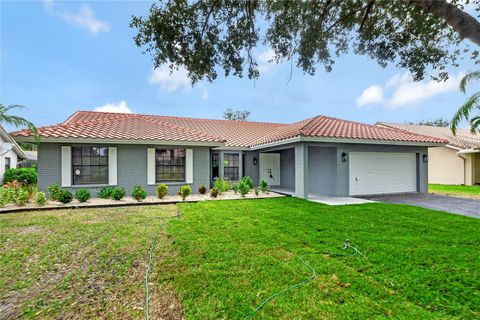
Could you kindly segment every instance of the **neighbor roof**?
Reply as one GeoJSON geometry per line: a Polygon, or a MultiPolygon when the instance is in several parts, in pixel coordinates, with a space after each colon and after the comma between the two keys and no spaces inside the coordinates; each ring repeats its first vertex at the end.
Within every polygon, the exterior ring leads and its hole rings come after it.
{"type": "MultiPolygon", "coordinates": [[[[139,140],[191,142],[209,142],[220,143],[228,147],[241,147],[245,148],[267,144],[274,142],[281,142],[291,138],[298,137],[335,138],[345,139],[424,143],[446,143],[445,140],[395,129],[382,127],[343,120],[325,116],[319,116],[291,124],[226,120],[218,120],[150,115],[112,113],[85,111],[78,111],[61,124],[39,128],[39,132],[42,138],[108,139],[117,140],[139,140]]],[[[32,134],[27,129],[11,133],[16,137],[28,137],[32,134]]]]}
{"type": "Polygon", "coordinates": [[[418,134],[427,135],[439,138],[448,140],[448,145],[462,150],[471,149],[480,149],[480,135],[473,133],[466,129],[457,129],[456,134],[457,135],[453,135],[450,128],[444,127],[440,127],[421,125],[404,124],[400,123],[382,122],[378,122],[377,125],[392,128],[404,130],[418,134]]]}

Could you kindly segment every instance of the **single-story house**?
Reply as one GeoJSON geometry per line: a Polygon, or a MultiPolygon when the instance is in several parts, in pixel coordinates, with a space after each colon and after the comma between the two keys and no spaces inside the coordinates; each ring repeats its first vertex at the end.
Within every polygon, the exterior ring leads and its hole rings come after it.
{"type": "MultiPolygon", "coordinates": [[[[190,118],[166,116],[79,111],[62,123],[39,128],[41,142],[38,148],[39,189],[45,190],[49,184],[57,183],[72,190],[83,187],[95,191],[104,186],[120,186],[130,190],[137,184],[143,186],[149,194],[155,194],[155,186],[162,182],[168,184],[170,194],[176,194],[183,183],[191,185],[194,193],[202,184],[211,186],[215,178],[222,177],[235,181],[246,175],[250,176],[256,185],[261,179],[266,180],[272,189],[305,198],[311,195],[323,195],[340,196],[410,192],[427,192],[427,147],[445,146],[446,140],[394,129],[353,122],[325,116],[318,116],[291,124],[190,118]]],[[[34,141],[28,129],[12,133],[18,141],[30,142],[34,141]]]]}
{"type": "Polygon", "coordinates": [[[429,156],[429,183],[438,184],[461,185],[471,185],[480,184],[480,135],[471,132],[467,129],[458,129],[455,136],[449,128],[419,125],[415,125],[384,122],[380,122],[376,124],[385,127],[406,130],[413,133],[431,136],[447,140],[449,142],[444,146],[430,147],[428,152],[429,156]]]}
{"type": "Polygon", "coordinates": [[[26,155],[16,142],[0,124],[0,181],[3,181],[3,176],[6,170],[17,167],[17,165],[21,160],[26,158],[26,155]]]}

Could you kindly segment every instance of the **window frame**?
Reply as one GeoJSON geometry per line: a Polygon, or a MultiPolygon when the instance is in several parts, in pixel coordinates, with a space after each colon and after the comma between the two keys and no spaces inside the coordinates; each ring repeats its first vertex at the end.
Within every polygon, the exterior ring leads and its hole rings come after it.
{"type": "Polygon", "coordinates": [[[237,153],[224,153],[223,156],[223,177],[231,181],[238,181],[240,178],[240,155],[237,153]],[[233,171],[233,175],[234,179],[230,178],[230,175],[233,171]],[[227,159],[227,157],[232,157],[237,159],[227,159]],[[231,165],[231,162],[235,164],[236,161],[236,165],[231,165]],[[232,171],[230,172],[227,175],[227,171],[232,171]],[[225,164],[228,163],[228,165],[225,164]]]}
{"type": "Polygon", "coordinates": [[[171,148],[161,147],[163,148],[155,148],[155,183],[186,183],[186,172],[187,168],[186,157],[187,149],[179,147],[171,148]],[[175,159],[183,159],[183,163],[159,164],[158,156],[159,157],[158,153],[162,151],[162,150],[167,151],[173,151],[173,155],[169,161],[175,162],[175,159]],[[182,178],[174,179],[159,179],[159,167],[163,167],[163,168],[167,167],[170,169],[168,173],[164,171],[161,173],[166,174],[183,174],[182,178]],[[172,173],[171,168],[175,167],[183,167],[183,172],[179,173],[177,172],[172,173]],[[183,157],[175,157],[175,150],[183,151],[183,157]]]}
{"type": "Polygon", "coordinates": [[[11,169],[11,157],[5,157],[4,170],[6,171],[10,169],[11,169]],[[8,161],[8,169],[7,166],[7,159],[8,161]]]}
{"type": "MultiPolygon", "coordinates": [[[[109,164],[109,148],[106,146],[99,146],[83,145],[81,146],[71,146],[71,170],[72,170],[71,174],[72,178],[71,182],[72,186],[84,186],[105,185],[109,185],[109,173],[110,169],[109,164]],[[97,167],[100,173],[100,168],[107,168],[106,172],[105,181],[97,182],[92,182],[80,183],[76,182],[76,177],[81,176],[88,176],[86,175],[76,175],[75,173],[76,167],[90,167],[88,168],[97,167]],[[92,156],[91,150],[94,148],[99,149],[105,149],[105,156],[98,156],[92,158],[98,158],[98,164],[91,164],[92,156]],[[83,164],[83,148],[90,148],[89,155],[89,160],[90,164],[83,164]],[[81,164],[75,164],[75,149],[78,148],[81,150],[80,156],[81,160],[81,164]],[[100,159],[105,157],[106,163],[104,164],[100,164],[100,159]]],[[[101,152],[98,153],[101,154],[101,152]]]]}

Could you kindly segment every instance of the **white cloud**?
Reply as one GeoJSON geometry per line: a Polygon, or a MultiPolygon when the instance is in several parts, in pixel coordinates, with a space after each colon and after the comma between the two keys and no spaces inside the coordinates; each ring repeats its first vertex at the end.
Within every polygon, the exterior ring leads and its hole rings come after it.
{"type": "Polygon", "coordinates": [[[396,86],[391,98],[389,100],[387,104],[387,108],[392,109],[397,109],[403,106],[411,105],[419,103],[421,101],[437,95],[458,90],[460,80],[466,74],[462,72],[456,75],[450,76],[448,80],[439,82],[432,80],[417,82],[413,81],[412,77],[408,76],[406,80],[400,83],[396,86]]]}
{"type": "Polygon", "coordinates": [[[441,94],[458,90],[458,86],[461,79],[465,74],[465,72],[460,72],[456,75],[451,75],[447,81],[438,82],[434,80],[427,80],[415,82],[410,74],[397,74],[387,80],[383,86],[373,85],[364,90],[361,96],[357,98],[357,105],[361,107],[364,106],[382,102],[387,109],[393,110],[408,106],[417,104],[422,101],[441,94]],[[388,98],[384,96],[386,92],[390,93],[388,98]]]}
{"type": "Polygon", "coordinates": [[[96,18],[94,12],[89,5],[85,3],[81,4],[79,8],[77,13],[72,13],[62,10],[56,9],[53,0],[43,0],[43,4],[46,11],[50,14],[56,16],[69,23],[80,27],[86,29],[90,32],[95,35],[101,32],[108,32],[110,29],[110,22],[106,20],[102,21],[96,18]]]}
{"type": "Polygon", "coordinates": [[[383,101],[383,90],[381,86],[375,85],[371,85],[371,86],[364,90],[361,96],[356,99],[357,106],[362,107],[367,105],[372,104],[378,103],[383,101]]]}
{"type": "Polygon", "coordinates": [[[269,70],[274,62],[275,54],[274,50],[270,49],[268,49],[257,56],[258,63],[258,67],[260,72],[264,72],[269,70]]]}
{"type": "Polygon", "coordinates": [[[165,65],[160,66],[160,67],[153,70],[152,71],[148,79],[149,83],[155,85],[159,85],[163,89],[170,92],[176,91],[180,89],[189,90],[191,89],[191,82],[188,77],[188,73],[185,68],[181,67],[177,70],[175,70],[171,74],[169,67],[165,65]]]}
{"type": "Polygon", "coordinates": [[[95,108],[94,111],[104,112],[121,113],[132,113],[132,111],[127,105],[126,101],[123,100],[117,103],[108,103],[102,106],[95,108]]]}

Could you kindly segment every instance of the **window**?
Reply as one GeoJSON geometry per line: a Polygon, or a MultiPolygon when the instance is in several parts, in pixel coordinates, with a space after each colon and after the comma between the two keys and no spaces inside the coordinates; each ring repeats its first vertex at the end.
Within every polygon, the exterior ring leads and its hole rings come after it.
{"type": "Polygon", "coordinates": [[[156,182],[169,181],[185,181],[185,149],[156,149],[156,182]]]}
{"type": "Polygon", "coordinates": [[[214,180],[218,178],[219,176],[219,154],[212,154],[212,179],[214,180]]]}
{"type": "Polygon", "coordinates": [[[5,157],[5,171],[11,168],[11,158],[9,157],[5,157]]]}
{"type": "Polygon", "coordinates": [[[108,147],[72,147],[73,183],[74,185],[97,184],[108,184],[108,147]]]}
{"type": "Polygon", "coordinates": [[[239,180],[239,156],[240,155],[236,154],[225,153],[224,156],[224,178],[230,180],[239,180]]]}

